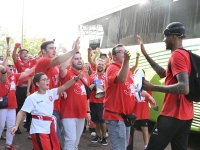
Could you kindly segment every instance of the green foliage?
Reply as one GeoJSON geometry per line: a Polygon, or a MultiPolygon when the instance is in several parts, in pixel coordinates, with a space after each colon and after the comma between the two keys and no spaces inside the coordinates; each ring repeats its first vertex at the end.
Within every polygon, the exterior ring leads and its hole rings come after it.
{"type": "Polygon", "coordinates": [[[40,46],[42,43],[42,38],[24,38],[23,43],[23,48],[29,50],[29,54],[34,55],[36,55],[40,50],[40,46]]]}

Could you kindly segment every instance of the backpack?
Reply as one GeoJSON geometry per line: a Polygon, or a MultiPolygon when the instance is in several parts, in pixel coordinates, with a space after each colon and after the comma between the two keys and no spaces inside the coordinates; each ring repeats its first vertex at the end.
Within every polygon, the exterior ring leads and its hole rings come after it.
{"type": "MultiPolygon", "coordinates": [[[[190,56],[191,66],[191,72],[189,76],[189,93],[186,95],[185,96],[189,101],[200,102],[200,56],[199,56],[195,54],[190,51],[188,51],[184,49],[180,49],[180,50],[184,50],[188,52],[190,56]]],[[[168,69],[172,74],[171,66],[170,62],[168,65],[168,69]]]]}

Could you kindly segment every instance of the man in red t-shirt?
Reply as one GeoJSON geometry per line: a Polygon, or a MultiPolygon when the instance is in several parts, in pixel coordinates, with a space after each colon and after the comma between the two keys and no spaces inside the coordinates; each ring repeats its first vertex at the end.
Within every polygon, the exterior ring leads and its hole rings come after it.
{"type": "MultiPolygon", "coordinates": [[[[73,50],[70,51],[64,54],[57,56],[56,55],[56,48],[54,44],[54,41],[46,41],[41,44],[41,52],[43,56],[38,61],[35,68],[35,73],[43,72],[47,75],[50,80],[49,89],[55,88],[58,87],[59,81],[59,70],[58,65],[59,65],[67,60],[73,56],[80,48],[79,43],[80,45],[80,38],[78,37],[73,46],[73,50]]],[[[59,100],[54,101],[54,109],[53,114],[57,119],[57,135],[60,142],[61,137],[61,133],[60,126],[61,128],[60,115],[60,97],[59,100]]],[[[36,90],[32,83],[33,88],[32,89],[32,93],[36,91],[36,90]]]]}
{"type": "Polygon", "coordinates": [[[108,68],[106,72],[105,85],[105,89],[106,93],[105,95],[104,106],[103,117],[105,121],[107,126],[111,144],[113,150],[116,150],[121,149],[125,150],[128,144],[130,133],[130,127],[126,127],[124,121],[124,120],[120,114],[126,115],[130,115],[134,113],[133,112],[135,104],[135,93],[133,77],[131,72],[129,68],[130,53],[128,52],[122,44],[117,44],[112,50],[113,62],[108,68]]]}
{"type": "Polygon", "coordinates": [[[104,91],[105,77],[105,71],[106,63],[104,60],[100,59],[99,58],[96,62],[97,67],[96,72],[91,75],[90,78],[90,86],[89,86],[92,91],[91,90],[90,101],[91,119],[96,125],[95,129],[96,135],[96,136],[91,142],[95,143],[101,141],[102,145],[106,145],[108,144],[106,136],[106,126],[105,122],[102,117],[103,113],[103,106],[104,96],[101,98],[97,98],[95,97],[96,93],[95,80],[98,80],[100,84],[98,87],[99,88],[103,91],[104,91]],[[102,138],[101,136],[100,129],[102,133],[102,138]]]}
{"type": "MultiPolygon", "coordinates": [[[[67,93],[67,97],[66,99],[62,97],[61,96],[60,107],[60,111],[62,122],[64,129],[64,140],[65,138],[64,145],[64,149],[71,150],[73,150],[78,149],[78,145],[80,140],[81,135],[83,131],[85,120],[85,118],[89,119],[90,117],[89,100],[87,100],[86,91],[83,82],[87,85],[89,85],[88,75],[84,75],[82,79],[83,80],[77,80],[77,82],[65,91],[67,93]]],[[[66,68],[68,67],[69,63],[68,61],[60,65],[60,75],[61,81],[60,79],[61,84],[62,84],[74,78],[75,76],[83,71],[83,63],[81,55],[78,51],[72,58],[71,61],[71,67],[68,71],[66,68]]]]}
{"type": "MultiPolygon", "coordinates": [[[[17,49],[20,48],[20,44],[18,43],[16,43],[13,51],[12,56],[14,63],[16,69],[18,73],[21,73],[32,68],[36,63],[36,59],[31,59],[31,61],[28,57],[28,53],[29,51],[25,49],[20,49],[17,55],[17,49]],[[19,58],[18,56],[19,53],[19,58]]],[[[16,111],[17,114],[20,111],[27,96],[27,89],[28,79],[31,77],[27,77],[20,80],[18,81],[16,91],[16,95],[18,107],[16,111]]],[[[19,128],[18,129],[16,132],[16,134],[21,134],[21,132],[19,128]]],[[[30,116],[28,113],[27,116],[26,120],[30,120],[30,116]]],[[[28,132],[30,131],[28,130],[27,130],[28,132]]]]}
{"type": "MultiPolygon", "coordinates": [[[[91,67],[92,70],[95,71],[96,71],[96,67],[97,67],[95,62],[92,60],[91,53],[93,51],[92,48],[88,48],[88,62],[90,63],[91,67]]],[[[106,63],[106,68],[108,68],[110,64],[108,57],[107,59],[107,54],[103,53],[98,52],[101,53],[98,55],[100,56],[96,58],[99,58],[105,61],[106,63]]],[[[98,48],[96,48],[100,50],[99,51],[101,50],[98,48]]]]}
{"type": "Polygon", "coordinates": [[[141,51],[152,67],[156,71],[158,75],[162,78],[166,77],[164,86],[158,85],[154,85],[149,82],[145,80],[143,83],[143,89],[149,91],[153,91],[164,92],[165,94],[162,111],[160,115],[157,120],[157,123],[154,128],[151,135],[147,150],[158,150],[165,149],[169,142],[171,143],[172,150],[187,150],[188,138],[193,117],[194,117],[193,103],[186,99],[185,95],[189,94],[189,81],[188,81],[191,70],[191,66],[189,53],[180,49],[184,46],[182,46],[182,40],[185,36],[185,27],[181,23],[177,22],[173,22],[168,25],[164,31],[165,39],[163,40],[166,44],[166,49],[170,49],[172,53],[168,63],[171,65],[171,72],[168,67],[166,70],[153,61],[146,52],[141,38],[138,35],[138,41],[141,47],[141,51]]]}

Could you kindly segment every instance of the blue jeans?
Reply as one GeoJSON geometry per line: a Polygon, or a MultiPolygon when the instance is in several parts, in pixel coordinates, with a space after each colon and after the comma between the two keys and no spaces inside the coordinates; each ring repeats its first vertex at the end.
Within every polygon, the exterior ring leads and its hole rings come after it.
{"type": "Polygon", "coordinates": [[[54,117],[55,116],[57,120],[57,129],[56,133],[59,141],[60,143],[61,137],[61,128],[62,124],[60,119],[60,115],[59,112],[58,112],[54,110],[53,113],[54,117]]]}
{"type": "Polygon", "coordinates": [[[107,120],[105,120],[105,122],[107,126],[110,139],[110,143],[111,143],[112,150],[126,150],[129,140],[130,134],[130,127],[126,127],[124,123],[124,122],[117,120],[113,121],[107,120]]]}

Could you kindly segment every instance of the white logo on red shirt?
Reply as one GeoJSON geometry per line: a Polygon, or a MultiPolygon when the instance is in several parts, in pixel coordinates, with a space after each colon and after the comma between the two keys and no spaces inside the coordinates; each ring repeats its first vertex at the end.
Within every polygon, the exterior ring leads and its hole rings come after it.
{"type": "MultiPolygon", "coordinates": [[[[126,95],[130,95],[131,96],[135,95],[135,87],[133,82],[131,84],[129,82],[125,82],[125,85],[127,85],[127,90],[124,90],[124,92],[126,95]]],[[[131,75],[130,77],[132,80],[133,81],[133,77],[131,75]]]]}

